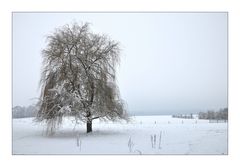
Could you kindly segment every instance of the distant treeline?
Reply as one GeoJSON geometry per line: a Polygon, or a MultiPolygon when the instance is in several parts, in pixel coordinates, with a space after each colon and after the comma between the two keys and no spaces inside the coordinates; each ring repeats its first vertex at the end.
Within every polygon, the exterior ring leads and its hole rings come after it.
{"type": "Polygon", "coordinates": [[[198,114],[198,118],[201,119],[216,120],[228,120],[228,108],[223,108],[225,109],[220,109],[219,111],[215,111],[201,112],[198,114]]]}
{"type": "Polygon", "coordinates": [[[12,118],[22,118],[31,117],[35,117],[37,113],[37,107],[35,105],[31,105],[27,107],[17,106],[13,107],[12,110],[12,118]]]}
{"type": "Polygon", "coordinates": [[[180,118],[189,119],[193,119],[193,114],[175,114],[177,115],[172,115],[173,118],[180,118]]]}

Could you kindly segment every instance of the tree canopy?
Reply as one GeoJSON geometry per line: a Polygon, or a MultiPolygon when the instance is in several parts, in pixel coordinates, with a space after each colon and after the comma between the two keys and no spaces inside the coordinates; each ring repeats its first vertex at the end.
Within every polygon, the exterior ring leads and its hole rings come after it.
{"type": "Polygon", "coordinates": [[[43,61],[40,84],[41,88],[41,94],[39,104],[39,110],[37,116],[37,121],[45,121],[48,127],[48,131],[52,133],[58,125],[62,124],[62,116],[74,116],[77,121],[81,121],[87,123],[87,132],[92,132],[92,120],[99,118],[108,120],[127,119],[128,117],[126,113],[124,102],[120,97],[119,89],[116,83],[116,67],[119,63],[120,57],[120,52],[119,43],[111,39],[106,35],[102,34],[98,34],[91,32],[88,23],[82,24],[73,23],[72,25],[65,25],[57,29],[47,37],[47,47],[42,51],[43,61]]]}

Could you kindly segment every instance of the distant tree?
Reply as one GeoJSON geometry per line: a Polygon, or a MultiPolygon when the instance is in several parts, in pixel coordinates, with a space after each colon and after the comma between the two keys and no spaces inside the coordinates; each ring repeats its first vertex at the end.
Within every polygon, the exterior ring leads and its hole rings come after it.
{"type": "Polygon", "coordinates": [[[228,120],[228,108],[224,108],[222,111],[222,119],[224,120],[228,120]]]}
{"type": "Polygon", "coordinates": [[[38,106],[34,105],[29,105],[31,106],[26,107],[25,112],[25,117],[36,117],[38,109],[38,106]]]}
{"type": "Polygon", "coordinates": [[[12,118],[23,118],[25,114],[25,107],[17,106],[16,106],[12,108],[12,118]]]}
{"type": "Polygon", "coordinates": [[[200,119],[206,119],[206,113],[202,112],[199,112],[198,117],[200,119]]]}
{"type": "Polygon", "coordinates": [[[70,25],[66,25],[55,30],[55,32],[47,37],[47,47],[42,51],[43,57],[43,67],[40,84],[41,84],[41,93],[39,105],[39,110],[37,116],[37,121],[45,121],[48,127],[48,131],[52,133],[58,125],[62,124],[62,116],[74,116],[77,122],[81,121],[86,123],[87,133],[92,131],[92,121],[99,118],[108,120],[127,119],[128,117],[126,113],[123,101],[120,97],[118,88],[116,84],[115,68],[119,61],[120,55],[119,43],[112,40],[107,36],[93,33],[90,31],[88,23],[80,25],[76,23],[70,25]]]}
{"type": "Polygon", "coordinates": [[[214,111],[211,110],[207,112],[207,119],[211,119],[210,120],[214,119],[215,115],[214,111]]]}
{"type": "Polygon", "coordinates": [[[35,117],[37,113],[37,107],[34,105],[29,105],[31,106],[24,107],[20,106],[16,106],[12,108],[12,118],[22,118],[31,117],[35,117]]]}
{"type": "Polygon", "coordinates": [[[198,114],[198,118],[201,119],[217,120],[223,120],[227,121],[228,119],[228,108],[223,108],[225,109],[220,109],[219,111],[215,111],[201,112],[198,114]]]}

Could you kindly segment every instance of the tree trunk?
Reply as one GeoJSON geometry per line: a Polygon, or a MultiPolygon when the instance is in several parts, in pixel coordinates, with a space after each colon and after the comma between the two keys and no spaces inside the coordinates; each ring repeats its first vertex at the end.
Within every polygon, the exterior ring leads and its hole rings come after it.
{"type": "Polygon", "coordinates": [[[87,124],[87,133],[92,132],[92,120],[88,120],[86,126],[87,124]]]}

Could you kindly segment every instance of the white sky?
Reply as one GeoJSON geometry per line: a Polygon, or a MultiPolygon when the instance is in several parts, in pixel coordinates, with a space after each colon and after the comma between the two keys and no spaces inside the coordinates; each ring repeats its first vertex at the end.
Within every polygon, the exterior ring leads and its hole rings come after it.
{"type": "Polygon", "coordinates": [[[36,98],[39,96],[38,83],[40,78],[41,60],[41,51],[45,46],[45,39],[46,35],[52,32],[55,28],[74,21],[81,22],[88,22],[92,23],[91,28],[95,32],[108,34],[111,38],[121,43],[122,53],[121,63],[118,69],[118,83],[122,97],[128,105],[128,110],[137,112],[152,111],[163,113],[177,111],[200,111],[210,109],[217,109],[227,106],[227,13],[122,13],[15,13],[13,15],[13,106],[18,105],[29,105],[35,102],[32,98],[36,98]]]}

